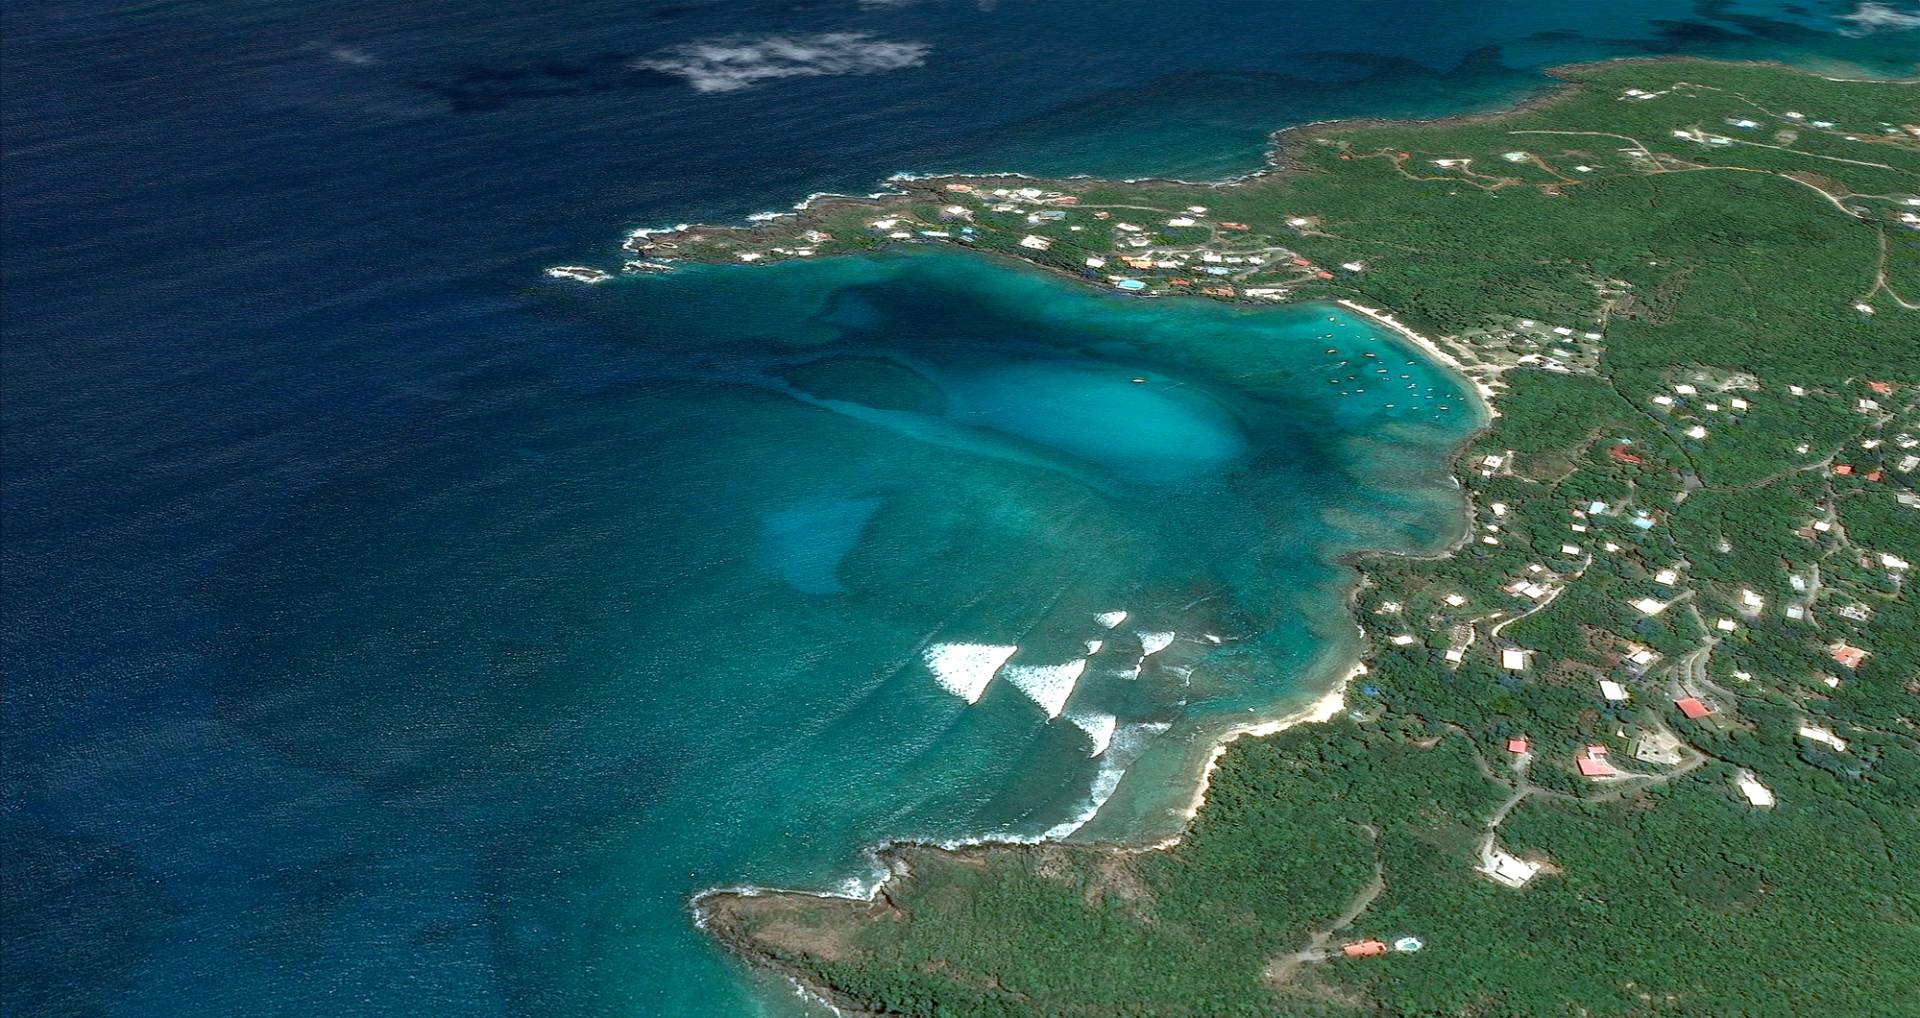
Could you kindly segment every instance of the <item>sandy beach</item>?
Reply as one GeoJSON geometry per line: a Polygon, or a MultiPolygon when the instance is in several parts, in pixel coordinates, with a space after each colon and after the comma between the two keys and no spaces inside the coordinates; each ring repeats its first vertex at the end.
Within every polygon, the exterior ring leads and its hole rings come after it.
{"type": "Polygon", "coordinates": [[[1182,832],[1152,843],[1131,847],[1136,851],[1158,851],[1177,845],[1205,802],[1213,773],[1232,742],[1242,737],[1258,737],[1275,735],[1303,724],[1323,723],[1338,715],[1344,709],[1347,689],[1353,680],[1369,671],[1363,661],[1355,661],[1339,682],[1318,698],[1304,706],[1279,717],[1237,725],[1225,731],[1216,740],[1203,767],[1188,804],[1181,813],[1182,832]]]}

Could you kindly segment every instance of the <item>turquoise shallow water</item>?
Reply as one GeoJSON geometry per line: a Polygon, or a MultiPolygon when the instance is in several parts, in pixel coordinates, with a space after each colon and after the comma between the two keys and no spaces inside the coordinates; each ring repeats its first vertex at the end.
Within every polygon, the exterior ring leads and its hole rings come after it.
{"type": "Polygon", "coordinates": [[[1444,396],[1446,382],[1341,315],[1123,300],[981,261],[914,255],[583,288],[542,279],[547,265],[608,259],[630,227],[739,217],[820,190],[863,191],[898,169],[1221,175],[1257,168],[1269,129],[1332,116],[1429,116],[1515,100],[1558,60],[1672,52],[1781,59],[1853,73],[1914,73],[1913,5],[1759,0],[1321,4],[771,0],[431,4],[336,0],[297,4],[59,2],[0,5],[5,241],[0,247],[0,670],[0,1013],[95,1016],[733,1015],[786,1010],[693,931],[685,902],[699,888],[748,880],[826,888],[864,875],[860,847],[882,836],[1033,836],[1074,820],[1125,771],[1083,838],[1158,831],[1211,730],[1290,702],[1342,657],[1341,549],[1443,540],[1457,508],[1438,466],[1464,407],[1337,398],[1320,343],[1377,344],[1390,383],[1444,396]],[[712,92],[659,65],[720,42],[748,86],[712,92]],[[969,661],[1006,664],[984,687],[969,661]]]}
{"type": "Polygon", "coordinates": [[[674,962],[675,975],[646,989],[696,1008],[728,980],[687,921],[686,900],[700,888],[744,882],[831,888],[867,878],[859,849],[876,839],[1064,834],[1131,767],[1097,829],[1112,835],[1164,827],[1185,796],[1178,779],[1214,728],[1289,704],[1351,641],[1331,557],[1356,544],[1405,548],[1444,539],[1455,523],[1443,456],[1478,420],[1454,381],[1363,321],[1326,307],[1249,312],[1201,302],[1147,304],[965,255],[933,252],[762,269],[714,269],[555,293],[556,311],[633,338],[600,385],[517,427],[514,448],[487,440],[503,425],[481,406],[447,439],[353,472],[346,512],[329,496],[223,570],[220,593],[235,624],[219,715],[293,764],[407,803],[427,823],[497,830],[475,890],[549,871],[558,893],[500,902],[498,953],[561,983],[674,962]],[[1366,395],[1339,396],[1334,367],[1382,378],[1366,395]],[[466,733],[505,726],[522,738],[477,746],[466,733]],[[487,548],[514,546],[516,568],[496,569],[487,548]],[[478,473],[489,482],[448,494],[447,478],[478,473]],[[579,955],[546,951],[562,935],[579,955]],[[388,712],[423,721],[397,729],[388,712]]]}

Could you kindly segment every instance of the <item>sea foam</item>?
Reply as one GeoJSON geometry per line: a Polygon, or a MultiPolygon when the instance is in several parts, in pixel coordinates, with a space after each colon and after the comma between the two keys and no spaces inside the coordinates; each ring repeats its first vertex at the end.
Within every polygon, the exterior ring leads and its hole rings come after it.
{"type": "Polygon", "coordinates": [[[1128,616],[1128,612],[1123,610],[1117,610],[1100,613],[1095,618],[1096,622],[1104,628],[1113,629],[1125,621],[1128,616]]]}
{"type": "Polygon", "coordinates": [[[1050,720],[1059,716],[1086,667],[1085,659],[1077,659],[1066,664],[1035,666],[1016,666],[1007,668],[1005,674],[1007,679],[1043,709],[1050,720]]]}
{"type": "Polygon", "coordinates": [[[1066,719],[1087,734],[1093,745],[1089,757],[1097,757],[1106,752],[1110,745],[1117,726],[1117,720],[1114,715],[1100,712],[1082,710],[1068,713],[1066,719]]]}
{"type": "Polygon", "coordinates": [[[929,646],[922,654],[924,662],[942,687],[970,704],[977,703],[996,673],[1017,650],[1017,646],[968,643],[942,643],[929,646]]]}
{"type": "Polygon", "coordinates": [[[1086,653],[1090,656],[1098,653],[1104,645],[1104,641],[1096,639],[1085,640],[1086,653]]]}
{"type": "Polygon", "coordinates": [[[1150,656],[1163,650],[1174,642],[1176,634],[1172,632],[1148,631],[1141,631],[1136,633],[1141,642],[1143,650],[1142,657],[1150,656]]]}
{"type": "Polygon", "coordinates": [[[1128,767],[1140,754],[1152,737],[1169,730],[1167,723],[1145,723],[1126,726],[1120,729],[1114,740],[1113,751],[1103,757],[1086,800],[1070,817],[1046,830],[1041,836],[1042,841],[1063,838],[1079,829],[1092,819],[1112,796],[1128,767]]]}

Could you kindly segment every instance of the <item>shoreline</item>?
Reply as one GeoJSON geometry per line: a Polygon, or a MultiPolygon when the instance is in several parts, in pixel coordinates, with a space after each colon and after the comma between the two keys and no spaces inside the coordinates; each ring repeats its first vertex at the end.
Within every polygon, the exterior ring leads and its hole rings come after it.
{"type": "MultiPolygon", "coordinates": [[[[1351,572],[1341,607],[1362,639],[1338,679],[1315,699],[1278,715],[1229,725],[1213,736],[1186,806],[1178,812],[1178,831],[1152,841],[1121,839],[1069,842],[1071,835],[1030,837],[990,836],[939,841],[922,838],[883,839],[868,844],[861,853],[875,879],[863,883],[854,878],[833,889],[817,890],[740,883],[703,889],[688,897],[688,910],[695,927],[749,964],[784,979],[798,996],[839,1016],[852,1014],[830,990],[809,981],[804,972],[758,951],[712,922],[711,905],[725,897],[752,898],[788,896],[866,904],[875,908],[895,908],[887,889],[910,873],[913,853],[940,852],[958,855],[1003,851],[1041,851],[1071,849],[1131,855],[1175,849],[1188,835],[1210,792],[1213,776],[1233,743],[1244,737],[1271,737],[1304,725],[1327,723],[1344,711],[1352,681],[1368,673],[1366,632],[1354,616],[1354,605],[1367,582],[1363,563],[1376,556],[1407,556],[1438,559],[1450,558],[1471,540],[1472,504],[1464,504],[1462,533],[1429,552],[1349,550],[1336,559],[1351,572]]],[[[1473,376],[1457,360],[1426,337],[1379,310],[1355,306],[1349,308],[1406,339],[1472,384],[1486,418],[1446,453],[1447,475],[1459,487],[1456,469],[1466,448],[1489,428],[1499,414],[1495,403],[1499,389],[1473,376]]]]}
{"type": "Polygon", "coordinates": [[[631,243],[659,234],[677,234],[696,229],[752,231],[779,220],[799,217],[824,203],[878,201],[910,194],[896,185],[963,179],[997,179],[1031,181],[1100,181],[1132,185],[1166,184],[1215,189],[1235,187],[1266,178],[1299,172],[1290,155],[1321,131],[1335,128],[1456,125],[1488,122],[1562,102],[1576,95],[1583,86],[1568,76],[1582,69],[1623,65],[1655,65],[1706,60],[1730,65],[1779,68],[1832,81],[1895,84],[1920,83],[1920,76],[1880,77],[1841,77],[1797,67],[1779,60],[1719,60],[1675,54],[1628,56],[1557,64],[1538,70],[1544,81],[1511,101],[1494,107],[1433,117],[1354,117],[1314,120],[1269,131],[1259,167],[1211,180],[1193,180],[1177,176],[1153,174],[1107,178],[1087,173],[1040,175],[1018,170],[982,171],[896,171],[881,178],[879,189],[862,195],[816,190],[783,210],[763,210],[745,214],[737,224],[681,222],[673,225],[629,228],[623,236],[620,250],[632,251],[631,243]]]}
{"type": "Polygon", "coordinates": [[[1470,365],[1432,339],[1401,322],[1392,313],[1362,305],[1348,298],[1336,298],[1333,302],[1374,322],[1413,344],[1472,386],[1478,393],[1488,420],[1497,419],[1500,415],[1495,400],[1504,384],[1500,378],[1508,366],[1486,363],[1470,365]]]}
{"type": "MultiPolygon", "coordinates": [[[[1464,124],[1491,120],[1561,101],[1580,88],[1565,75],[1583,68],[1624,64],[1655,64],[1702,59],[1669,54],[1653,56],[1630,56],[1553,65],[1539,70],[1544,80],[1513,101],[1488,109],[1429,117],[1352,117],[1321,119],[1277,128],[1267,133],[1260,167],[1214,179],[1193,180],[1178,176],[1154,174],[1108,178],[1089,173],[1039,174],[1016,170],[982,171],[895,171],[880,178],[881,189],[860,195],[825,190],[812,192],[783,210],[760,210],[743,215],[739,224],[681,222],[670,226],[637,227],[627,230],[622,242],[693,229],[751,229],[771,221],[799,216],[825,201],[870,201],[902,196],[907,193],[892,185],[963,178],[1040,181],[1101,180],[1125,184],[1169,184],[1213,188],[1229,187],[1294,170],[1287,157],[1300,139],[1326,128],[1464,124]]],[[[1919,78],[1837,78],[1795,68],[1777,60],[1721,60],[1728,64],[1781,67],[1837,81],[1909,83],[1919,78]]]]}
{"type": "MultiPolygon", "coordinates": [[[[909,872],[912,856],[919,852],[976,853],[995,851],[1045,851],[1071,847],[1130,854],[1170,850],[1184,841],[1210,793],[1213,776],[1234,742],[1243,737],[1271,737],[1303,725],[1325,723],[1341,715],[1354,679],[1369,673],[1364,638],[1345,670],[1323,693],[1275,716],[1232,724],[1213,736],[1185,806],[1177,812],[1178,831],[1151,841],[1117,839],[1074,843],[1065,836],[991,836],[943,841],[910,838],[875,841],[863,851],[874,879],[823,891],[747,884],[711,887],[692,894],[688,905],[696,926],[748,961],[783,976],[803,997],[841,1013],[833,996],[794,971],[737,940],[710,922],[713,903],[725,897],[795,896],[889,905],[888,889],[909,872]]],[[[1400,320],[1392,310],[1330,295],[1316,298],[1339,306],[1396,335],[1472,387],[1484,416],[1481,424],[1459,442],[1445,459],[1448,476],[1458,485],[1457,471],[1462,451],[1501,416],[1497,404],[1502,394],[1506,365],[1468,361],[1441,342],[1400,320]]],[[[1272,132],[1264,167],[1223,180],[1200,182],[1163,177],[1128,178],[1127,183],[1164,182],[1218,188],[1294,171],[1288,159],[1291,148],[1321,130],[1358,123],[1449,123],[1486,121],[1567,99],[1581,87],[1564,76],[1585,63],[1546,69],[1549,80],[1539,90],[1499,109],[1417,121],[1339,120],[1292,126],[1272,132]]],[[[887,177],[882,190],[866,196],[815,193],[785,212],[756,217],[754,223],[801,214],[823,201],[880,199],[906,193],[893,185],[961,177],[1039,179],[1019,172],[898,174],[887,177]]],[[[1363,563],[1378,554],[1407,554],[1356,549],[1339,556],[1354,571],[1344,601],[1351,621],[1352,602],[1367,582],[1363,563]]],[[[1444,558],[1454,555],[1470,536],[1469,532],[1420,557],[1444,558]]],[[[1593,62],[1658,64],[1685,58],[1655,57],[1593,62]]],[[[1018,258],[1011,260],[1028,269],[1049,269],[1018,258]]],[[[634,230],[632,238],[665,230],[634,230]]],[[[1064,271],[1050,273],[1084,282],[1064,271]]]]}
{"type": "MultiPolygon", "coordinates": [[[[1178,811],[1176,833],[1148,841],[1140,834],[1101,840],[1070,842],[1072,834],[1028,836],[998,835],[952,839],[904,838],[876,840],[860,852],[870,866],[870,882],[852,878],[829,890],[746,884],[708,887],[692,894],[687,903],[694,926],[746,961],[783,977],[800,996],[839,1014],[848,1014],[825,988],[811,984],[803,975],[739,941],[711,922],[710,905],[727,896],[746,898],[793,896],[891,907],[888,888],[910,872],[910,857],[916,852],[972,853],[1077,849],[1132,855],[1174,849],[1184,840],[1207,799],[1214,773],[1234,742],[1243,737],[1271,737],[1307,724],[1325,724],[1345,710],[1352,681],[1368,673],[1366,633],[1354,614],[1354,603],[1367,583],[1364,563],[1377,556],[1451,557],[1471,539],[1472,504],[1464,505],[1462,531],[1443,545],[1423,552],[1352,548],[1335,559],[1351,572],[1341,606],[1361,638],[1346,668],[1330,686],[1312,700],[1273,716],[1231,724],[1212,736],[1186,805],[1178,811]]],[[[1496,402],[1501,393],[1500,365],[1479,365],[1494,377],[1484,378],[1443,346],[1398,320],[1391,312],[1336,298],[1318,298],[1359,315],[1398,336],[1471,385],[1484,419],[1444,455],[1447,476],[1459,489],[1458,466],[1464,451],[1500,417],[1496,402]]],[[[1013,258],[1023,268],[1045,268],[1013,258]]],[[[1082,827],[1099,817],[1098,810],[1078,826],[1082,827]]]]}
{"type": "Polygon", "coordinates": [[[1211,785],[1212,777],[1232,743],[1243,737],[1264,737],[1276,735],[1302,725],[1324,723],[1339,715],[1345,708],[1347,691],[1353,680],[1370,671],[1363,660],[1355,660],[1336,683],[1318,698],[1301,707],[1276,717],[1230,726],[1214,738],[1188,804],[1180,813],[1180,832],[1157,841],[1137,845],[1124,842],[1095,843],[1120,850],[1137,853],[1166,850],[1178,845],[1203,807],[1211,785]]]}
{"type": "MultiPolygon", "coordinates": [[[[1133,855],[1173,849],[1184,839],[1207,798],[1215,771],[1234,742],[1243,737],[1269,737],[1303,725],[1325,723],[1343,712],[1351,681],[1369,672],[1365,661],[1356,657],[1331,687],[1311,701],[1277,716],[1231,725],[1214,736],[1187,805],[1179,811],[1179,832],[1150,842],[1117,840],[1076,843],[1066,840],[1072,835],[1028,837],[996,836],[942,841],[914,838],[882,840],[868,845],[862,852],[876,878],[864,884],[864,893],[857,893],[844,882],[841,889],[816,890],[748,884],[713,887],[696,892],[687,903],[695,927],[749,963],[785,980],[797,996],[838,1016],[850,1014],[832,992],[809,981],[801,971],[758,952],[712,922],[711,905],[722,898],[800,897],[865,904],[872,907],[893,907],[887,889],[911,872],[911,856],[924,851],[959,855],[1003,851],[1046,851],[1072,848],[1133,855]]],[[[1346,597],[1349,604],[1362,583],[1357,577],[1346,597]]]]}
{"type": "MultiPolygon", "coordinates": [[[[739,899],[766,895],[775,908],[805,908],[804,898],[866,904],[866,919],[899,920],[907,916],[894,897],[917,894],[916,866],[929,877],[954,864],[996,866],[1069,859],[1075,864],[1124,866],[1139,853],[1174,850],[1192,837],[1227,753],[1242,736],[1272,737],[1304,725],[1332,722],[1346,710],[1354,679],[1370,674],[1369,662],[1385,659],[1384,638],[1370,638],[1356,605],[1382,568],[1373,560],[1386,556],[1439,560],[1455,558],[1474,539],[1475,496],[1467,490],[1467,451],[1503,416],[1497,403],[1510,392],[1507,371],[1518,365],[1488,359],[1470,342],[1487,322],[1463,316],[1428,315],[1370,296],[1365,287],[1336,285],[1293,304],[1325,301],[1390,332],[1472,387],[1484,416],[1441,460],[1467,518],[1460,532],[1443,546],[1436,540],[1417,550],[1351,549],[1337,557],[1351,572],[1345,585],[1344,615],[1362,638],[1293,673],[1313,698],[1248,709],[1277,712],[1210,719],[1189,729],[1174,767],[1143,769],[1140,800],[1154,804],[1156,816],[1119,808],[1091,835],[1001,836],[950,841],[904,840],[871,843],[862,853],[873,865],[871,880],[848,881],[837,891],[806,891],[757,886],[707,889],[693,896],[691,904],[698,926],[749,963],[781,975],[809,999],[841,1012],[831,986],[815,981],[780,938],[763,939],[750,922],[769,913],[739,899]]],[[[1546,69],[1549,80],[1525,99],[1502,108],[1418,121],[1343,120],[1293,126],[1271,132],[1266,168],[1212,183],[1150,177],[1124,181],[1175,183],[1221,190],[1257,178],[1301,173],[1298,149],[1326,131],[1356,124],[1484,123],[1575,98],[1591,85],[1568,79],[1584,66],[1685,63],[1694,58],[1670,56],[1594,61],[1546,69]]],[[[922,195],[915,183],[997,177],[1059,182],[1087,176],[1034,178],[1020,173],[982,174],[895,174],[874,198],[922,195]]],[[[1091,276],[1009,251],[971,251],[1087,285],[1091,276]]],[[[1825,80],[1907,84],[1920,78],[1849,79],[1789,68],[1825,80]]],[[[794,208],[802,214],[819,203],[857,199],[815,194],[794,208]]],[[[865,251],[881,255],[887,248],[926,249],[918,241],[865,251]]],[[[1716,61],[1715,63],[1782,67],[1775,61],[1716,61]]],[[[1083,824],[1097,821],[1106,804],[1101,800],[1083,824]]],[[[1364,716],[1364,700],[1354,706],[1356,720],[1364,716]]]]}

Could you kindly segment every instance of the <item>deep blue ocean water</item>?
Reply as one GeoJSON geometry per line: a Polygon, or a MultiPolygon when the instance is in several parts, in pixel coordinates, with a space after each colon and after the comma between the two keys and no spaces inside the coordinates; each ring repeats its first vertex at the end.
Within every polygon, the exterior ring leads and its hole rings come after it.
{"type": "Polygon", "coordinates": [[[0,650],[4,655],[0,1012],[10,1015],[722,1015],[796,1012],[801,1004],[712,951],[687,918],[695,890],[746,881],[826,888],[865,876],[860,847],[882,837],[1035,836],[1075,819],[1118,772],[1128,774],[1083,837],[1165,827],[1173,785],[1214,726],[1297,700],[1345,653],[1339,552],[1444,541],[1457,519],[1440,468],[1473,413],[1450,379],[1356,320],[1318,308],[1264,312],[1123,299],[966,256],[920,252],[764,270],[712,269],[588,288],[543,279],[549,264],[608,261],[627,228],[776,209],[814,190],[864,190],[894,170],[984,169],[1204,176],[1254,169],[1267,130],[1342,114],[1427,115],[1499,105],[1538,87],[1541,65],[1665,51],[1784,59],[1845,72],[1912,73],[1920,34],[1897,27],[1912,5],[1369,2],[1184,4],[728,1],[642,4],[11,4],[0,11],[0,196],[0,650]],[[1340,396],[1325,378],[1370,351],[1397,395],[1340,396]],[[969,706],[968,662],[1007,663],[969,706]]]}

